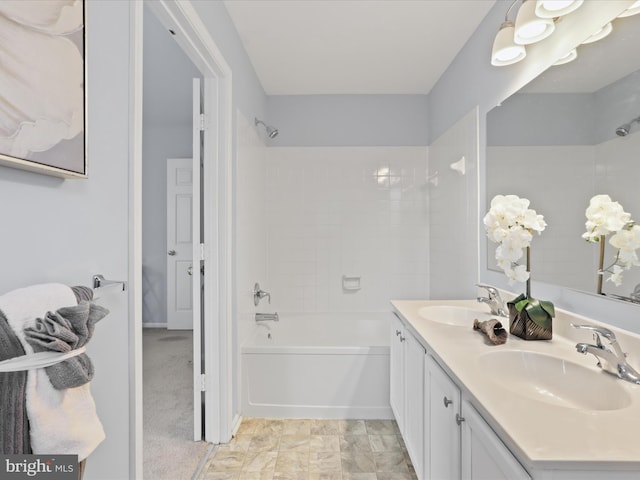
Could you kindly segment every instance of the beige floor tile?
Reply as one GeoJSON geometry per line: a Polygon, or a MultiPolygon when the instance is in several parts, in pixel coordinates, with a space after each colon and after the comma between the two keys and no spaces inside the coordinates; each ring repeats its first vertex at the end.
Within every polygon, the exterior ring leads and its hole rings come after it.
{"type": "Polygon", "coordinates": [[[283,435],[280,437],[279,450],[280,452],[285,451],[303,451],[308,452],[310,443],[310,435],[283,435]]]}
{"type": "Polygon", "coordinates": [[[206,472],[200,476],[200,480],[239,480],[240,472],[225,472],[213,471],[211,472],[206,472]]]}
{"type": "Polygon", "coordinates": [[[273,480],[308,480],[308,472],[304,471],[298,472],[275,472],[273,476],[273,480]]]}
{"type": "MultiPolygon", "coordinates": [[[[342,480],[344,475],[340,472],[335,472],[317,473],[309,472],[309,480],[342,480]]],[[[375,477],[371,480],[376,480],[375,477]]]]}
{"type": "Polygon", "coordinates": [[[310,435],[310,430],[311,420],[301,419],[295,419],[291,420],[288,420],[283,423],[282,435],[310,435]]]}
{"type": "Polygon", "coordinates": [[[310,452],[309,459],[309,473],[318,474],[323,474],[341,472],[342,469],[340,452],[310,452]]]}
{"type": "Polygon", "coordinates": [[[339,420],[338,423],[339,423],[340,433],[344,435],[366,435],[367,433],[365,424],[365,420],[339,420]]]}
{"type": "Polygon", "coordinates": [[[284,425],[284,421],[280,419],[264,419],[262,423],[258,424],[256,428],[255,433],[259,435],[281,435],[283,431],[284,425]]]}
{"type": "Polygon", "coordinates": [[[273,472],[274,470],[278,453],[275,451],[252,451],[248,451],[243,465],[241,470],[248,472],[273,472]]]}
{"type": "Polygon", "coordinates": [[[417,480],[417,476],[412,472],[409,473],[405,472],[379,472],[375,475],[377,475],[377,480],[417,480]]]}
{"type": "Polygon", "coordinates": [[[217,471],[221,472],[240,471],[246,455],[245,452],[227,451],[218,450],[214,455],[208,467],[208,471],[217,471]]]}
{"type": "Polygon", "coordinates": [[[377,435],[394,435],[398,433],[397,426],[395,421],[389,420],[366,420],[365,423],[368,434],[377,435]]]}
{"type": "Polygon", "coordinates": [[[377,480],[377,474],[375,473],[352,473],[346,472],[344,473],[343,474],[343,480],[377,480]]]}
{"type": "Polygon", "coordinates": [[[369,439],[372,451],[376,452],[393,451],[402,451],[402,448],[397,436],[395,435],[369,435],[369,439]]]}
{"type": "Polygon", "coordinates": [[[273,472],[271,471],[253,472],[241,471],[239,475],[238,480],[272,480],[273,472]]]}
{"type": "Polygon", "coordinates": [[[336,435],[340,433],[340,430],[338,420],[311,420],[310,431],[311,435],[336,435]]]}
{"type": "Polygon", "coordinates": [[[248,451],[277,451],[279,447],[280,436],[276,434],[262,432],[253,436],[248,446],[248,451]]]}
{"type": "Polygon", "coordinates": [[[311,452],[339,452],[340,448],[339,435],[311,435],[310,438],[309,448],[311,452]]]}
{"type": "Polygon", "coordinates": [[[278,454],[275,466],[275,472],[295,472],[308,471],[309,465],[309,451],[280,451],[278,454]]]}
{"type": "Polygon", "coordinates": [[[371,452],[361,452],[341,451],[341,461],[343,473],[371,473],[376,471],[376,467],[371,452]]]}
{"type": "Polygon", "coordinates": [[[340,447],[341,451],[362,452],[371,452],[371,447],[368,435],[345,435],[340,437],[340,447]]]}
{"type": "Polygon", "coordinates": [[[372,454],[376,467],[376,472],[410,473],[410,471],[405,461],[402,451],[389,451],[387,452],[375,452],[372,454]]]}

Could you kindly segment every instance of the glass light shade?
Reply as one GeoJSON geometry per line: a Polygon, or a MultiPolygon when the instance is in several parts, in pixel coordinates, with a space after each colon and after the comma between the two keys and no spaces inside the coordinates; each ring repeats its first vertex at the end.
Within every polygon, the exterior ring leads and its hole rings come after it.
{"type": "Polygon", "coordinates": [[[587,44],[595,42],[604,38],[611,33],[613,27],[611,22],[610,22],[593,34],[585,40],[582,44],[587,44]]]}
{"type": "Polygon", "coordinates": [[[535,12],[538,17],[543,18],[553,18],[566,15],[576,10],[583,4],[584,0],[537,0],[535,12]]]}
{"type": "Polygon", "coordinates": [[[622,13],[618,16],[621,17],[626,17],[638,14],[640,14],[640,0],[638,0],[622,13]]]}
{"type": "Polygon", "coordinates": [[[554,66],[561,65],[568,63],[576,59],[577,57],[577,49],[574,49],[564,56],[560,58],[553,64],[554,66]]]}
{"type": "Polygon", "coordinates": [[[535,43],[542,40],[550,35],[555,30],[555,24],[552,18],[540,18],[535,14],[536,4],[533,0],[525,0],[519,10],[516,18],[514,40],[516,44],[525,45],[535,43]]]}
{"type": "Polygon", "coordinates": [[[503,23],[494,40],[492,52],[491,64],[495,66],[505,66],[513,64],[525,58],[526,54],[525,46],[514,43],[514,23],[509,21],[503,23]]]}

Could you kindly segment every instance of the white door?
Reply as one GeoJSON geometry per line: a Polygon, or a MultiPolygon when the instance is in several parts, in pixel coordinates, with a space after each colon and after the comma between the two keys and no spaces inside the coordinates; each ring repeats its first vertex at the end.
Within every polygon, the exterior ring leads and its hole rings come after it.
{"type": "Polygon", "coordinates": [[[173,158],[167,160],[167,329],[193,329],[193,294],[191,274],[192,269],[193,235],[193,170],[191,158],[173,158]]]}

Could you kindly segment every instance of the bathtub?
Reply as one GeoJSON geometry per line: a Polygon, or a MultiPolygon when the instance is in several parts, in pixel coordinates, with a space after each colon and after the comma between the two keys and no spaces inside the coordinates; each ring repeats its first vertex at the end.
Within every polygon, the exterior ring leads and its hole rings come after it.
{"type": "Polygon", "coordinates": [[[280,314],[280,322],[265,322],[257,325],[253,337],[241,348],[242,390],[242,415],[251,417],[351,419],[393,419],[389,403],[389,313],[350,314],[280,314]]]}

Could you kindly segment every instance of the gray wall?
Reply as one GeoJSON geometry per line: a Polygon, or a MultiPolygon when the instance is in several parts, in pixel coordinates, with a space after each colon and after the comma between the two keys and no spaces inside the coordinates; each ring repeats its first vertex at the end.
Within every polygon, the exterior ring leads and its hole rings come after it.
{"type": "MultiPolygon", "coordinates": [[[[0,167],[0,196],[2,227],[0,293],[37,283],[59,282],[71,285],[91,285],[91,274],[102,273],[108,278],[126,280],[128,276],[129,228],[129,196],[130,80],[130,5],[128,1],[108,0],[86,2],[86,16],[88,51],[88,150],[89,178],[85,180],[61,180],[36,174],[0,167]]],[[[91,388],[107,438],[88,459],[85,477],[93,479],[128,479],[129,469],[129,396],[130,363],[128,335],[130,326],[128,294],[115,292],[99,301],[112,312],[97,325],[94,337],[88,345],[88,352],[93,361],[96,373],[91,388]]]]}
{"type": "Polygon", "coordinates": [[[279,129],[279,136],[266,142],[271,146],[424,146],[428,144],[427,95],[300,95],[288,96],[268,96],[267,104],[268,118],[263,120],[279,129]]]}

